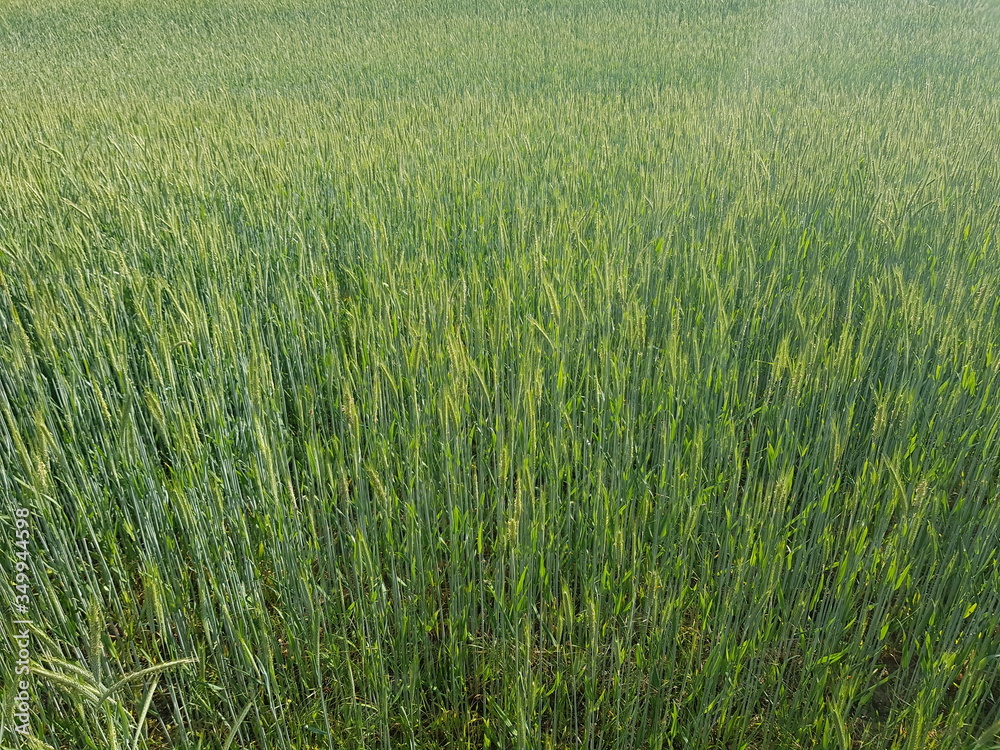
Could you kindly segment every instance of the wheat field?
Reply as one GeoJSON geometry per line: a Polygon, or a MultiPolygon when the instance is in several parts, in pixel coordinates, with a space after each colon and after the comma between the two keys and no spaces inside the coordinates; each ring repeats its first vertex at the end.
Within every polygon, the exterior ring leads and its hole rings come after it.
{"type": "Polygon", "coordinates": [[[0,521],[4,578],[1,747],[73,750],[622,749],[987,749],[1000,747],[1000,13],[996,2],[788,0],[429,0],[341,3],[312,0],[6,0],[0,7],[0,521]],[[30,676],[16,672],[21,621],[30,621],[30,676]],[[29,684],[30,731],[19,732],[20,681],[29,684]]]}

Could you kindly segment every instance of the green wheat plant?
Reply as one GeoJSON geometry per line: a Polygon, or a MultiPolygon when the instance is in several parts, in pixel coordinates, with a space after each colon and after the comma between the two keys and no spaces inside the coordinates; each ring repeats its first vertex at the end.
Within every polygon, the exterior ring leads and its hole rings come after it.
{"type": "MultiPolygon", "coordinates": [[[[32,743],[58,748],[310,750],[638,750],[791,750],[795,748],[950,750],[992,747],[1000,712],[1000,190],[1000,17],[994,3],[849,0],[418,0],[388,3],[305,0],[7,0],[0,13],[0,569],[16,580],[15,514],[29,513],[32,743]]],[[[15,661],[1,659],[0,691],[12,704],[15,661]]],[[[0,719],[0,746],[23,747],[7,712],[0,719]]],[[[13,613],[15,587],[3,585],[0,600],[13,613]]],[[[0,635],[13,644],[13,617],[2,617],[0,635]]]]}
{"type": "MultiPolygon", "coordinates": [[[[114,750],[123,747],[134,750],[142,747],[142,727],[148,712],[162,672],[186,664],[195,663],[198,659],[179,659],[143,668],[118,678],[106,673],[105,656],[99,630],[101,620],[99,610],[95,602],[88,613],[90,632],[88,662],[85,667],[51,656],[42,658],[52,669],[32,663],[31,674],[62,690],[81,715],[91,712],[103,717],[104,737],[93,736],[89,746],[95,747],[106,746],[114,750]],[[150,677],[154,678],[145,693],[143,704],[137,715],[133,716],[115,695],[128,685],[142,681],[150,677]],[[127,740],[131,741],[123,745],[120,738],[127,740]],[[109,686],[105,683],[110,679],[115,679],[109,686]]],[[[100,726],[102,722],[95,722],[94,727],[100,726]]]]}

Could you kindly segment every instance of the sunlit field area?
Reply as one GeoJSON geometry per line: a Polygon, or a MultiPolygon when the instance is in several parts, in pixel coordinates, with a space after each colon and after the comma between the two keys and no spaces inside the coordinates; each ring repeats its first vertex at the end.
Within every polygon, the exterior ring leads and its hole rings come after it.
{"type": "Polygon", "coordinates": [[[475,750],[859,750],[991,750],[1000,744],[1000,6],[995,2],[892,0],[416,0],[409,2],[286,0],[5,0],[0,6],[0,552],[3,574],[0,747],[69,750],[475,750]]]}

